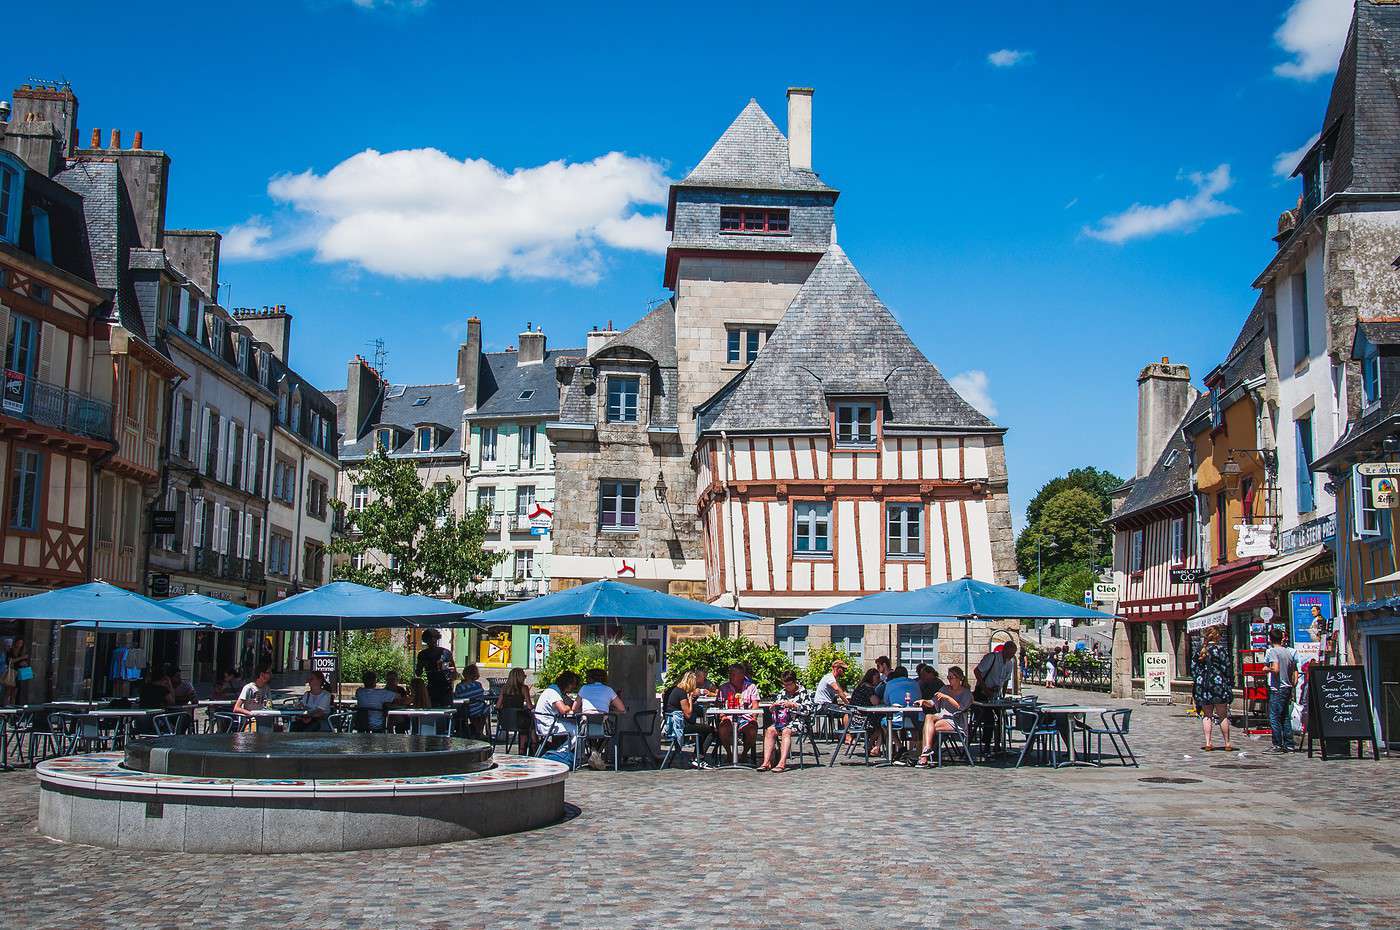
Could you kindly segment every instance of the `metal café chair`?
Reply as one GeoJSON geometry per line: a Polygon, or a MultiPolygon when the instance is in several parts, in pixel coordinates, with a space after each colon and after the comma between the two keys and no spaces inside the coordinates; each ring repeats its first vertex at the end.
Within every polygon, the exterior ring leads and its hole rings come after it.
{"type": "Polygon", "coordinates": [[[535,731],[532,711],[527,708],[514,708],[509,707],[500,709],[498,724],[492,740],[493,749],[495,745],[495,737],[502,737],[504,746],[508,751],[517,753],[522,752],[528,754],[533,751],[535,740],[535,731]]]}
{"type": "Polygon", "coordinates": [[[412,718],[411,733],[418,736],[439,736],[452,737],[454,732],[455,713],[445,710],[441,715],[425,716],[416,716],[412,718]]]}
{"type": "Polygon", "coordinates": [[[28,746],[29,764],[33,765],[41,760],[38,750],[42,746],[44,750],[43,760],[65,754],[64,748],[66,739],[63,720],[64,714],[39,708],[32,711],[31,722],[26,741],[28,746]]]}
{"type": "Polygon", "coordinates": [[[1104,712],[1100,715],[1102,726],[1096,727],[1082,724],[1079,730],[1083,737],[1085,754],[1089,754],[1090,738],[1096,739],[1097,757],[1102,760],[1102,738],[1108,735],[1112,747],[1119,758],[1120,764],[1138,767],[1138,762],[1128,742],[1128,738],[1132,708],[1122,708],[1104,712]]]}
{"type": "Polygon", "coordinates": [[[348,711],[339,711],[328,716],[327,720],[333,732],[342,733],[346,733],[351,732],[354,720],[354,715],[348,711]]]}
{"type": "Polygon", "coordinates": [[[944,743],[948,744],[956,751],[955,756],[961,756],[970,766],[975,765],[968,743],[969,711],[963,710],[952,717],[955,730],[949,731],[935,731],[935,741],[934,746],[936,767],[942,767],[944,743]]]}
{"type": "Polygon", "coordinates": [[[100,750],[105,751],[112,749],[115,739],[115,733],[111,728],[104,729],[103,719],[87,714],[63,714],[62,725],[68,742],[69,752],[100,750]]]}
{"type": "Polygon", "coordinates": [[[659,761],[654,751],[652,739],[655,732],[659,712],[655,709],[635,712],[630,715],[631,728],[619,729],[615,737],[616,750],[622,760],[634,758],[646,760],[655,767],[659,761]],[[637,746],[639,754],[628,753],[628,746],[637,746]]]}
{"type": "Polygon", "coordinates": [[[249,718],[229,712],[210,712],[211,732],[221,734],[240,732],[246,729],[249,718]]]}
{"type": "Polygon", "coordinates": [[[1014,722],[1008,737],[1019,734],[1023,740],[1015,767],[1020,768],[1030,750],[1038,750],[1043,760],[1047,755],[1052,766],[1058,762],[1058,753],[1061,736],[1060,730],[1053,720],[1042,721],[1040,713],[1033,709],[1017,708],[1014,712],[1014,722]]]}
{"type": "MultiPolygon", "coordinates": [[[[816,721],[820,719],[817,713],[796,715],[793,722],[798,724],[793,736],[794,749],[798,765],[805,765],[805,753],[810,750],[817,768],[822,767],[823,763],[819,748],[817,744],[816,721]]],[[[833,749],[833,757],[840,748],[833,749]]],[[[789,754],[789,763],[792,758],[793,753],[789,754]]]]}
{"type": "Polygon", "coordinates": [[[869,766],[872,762],[869,753],[872,734],[882,731],[880,722],[872,716],[865,713],[857,705],[828,705],[827,713],[845,715],[847,721],[844,726],[838,727],[835,736],[837,744],[831,755],[828,767],[833,767],[844,751],[847,759],[852,758],[858,746],[865,754],[865,764],[869,766]]]}
{"type": "Polygon", "coordinates": [[[153,717],[152,721],[156,736],[166,736],[193,733],[192,715],[185,710],[171,713],[160,714],[153,717]]]}
{"type": "Polygon", "coordinates": [[[669,715],[662,729],[663,738],[666,742],[666,748],[658,768],[663,769],[669,768],[677,756],[690,752],[692,758],[692,767],[702,767],[700,744],[701,734],[697,732],[685,732],[684,721],[680,711],[676,711],[673,715],[669,715]],[[680,717],[679,726],[676,717],[680,717]]]}
{"type": "MultiPolygon", "coordinates": [[[[601,752],[612,751],[612,766],[615,771],[619,769],[619,751],[616,737],[618,729],[616,713],[609,712],[598,714],[583,714],[577,723],[575,735],[574,767],[576,771],[583,763],[583,760],[591,754],[591,747],[595,747],[601,752]]],[[[557,719],[562,724],[562,717],[557,719]]]]}
{"type": "MultiPolygon", "coordinates": [[[[565,716],[552,710],[547,712],[544,718],[545,724],[543,735],[539,735],[539,727],[534,728],[536,743],[533,754],[540,758],[551,750],[567,745],[574,749],[575,769],[578,763],[577,740],[578,728],[571,739],[565,716]]],[[[532,715],[532,720],[538,721],[539,717],[532,715]]]]}

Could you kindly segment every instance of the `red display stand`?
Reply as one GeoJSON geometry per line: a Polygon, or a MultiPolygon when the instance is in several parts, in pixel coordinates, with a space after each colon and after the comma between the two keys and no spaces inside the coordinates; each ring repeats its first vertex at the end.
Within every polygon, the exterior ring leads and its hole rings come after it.
{"type": "Polygon", "coordinates": [[[1269,696],[1267,667],[1264,661],[1265,649],[1246,649],[1240,651],[1242,670],[1241,690],[1244,702],[1244,729],[1247,734],[1254,735],[1271,734],[1268,724],[1268,706],[1269,696]],[[1251,726],[1252,717],[1257,717],[1265,723],[1263,727],[1251,726]]]}

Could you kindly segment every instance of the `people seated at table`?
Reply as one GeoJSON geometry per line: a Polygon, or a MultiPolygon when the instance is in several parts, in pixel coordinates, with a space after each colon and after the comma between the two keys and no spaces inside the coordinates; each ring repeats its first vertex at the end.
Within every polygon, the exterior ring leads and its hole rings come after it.
{"type": "Polygon", "coordinates": [[[451,651],[440,645],[441,633],[435,629],[429,629],[422,632],[421,639],[425,647],[418,652],[415,663],[414,674],[416,678],[422,678],[426,686],[426,701],[418,706],[452,708],[453,689],[452,682],[458,676],[451,651]]]}
{"type": "Polygon", "coordinates": [[[702,695],[698,682],[704,675],[703,671],[689,671],[682,676],[675,686],[667,691],[664,702],[663,735],[680,745],[686,735],[697,734],[697,750],[696,765],[702,765],[701,760],[716,729],[704,720],[704,710],[700,700],[702,695]]]}
{"type": "Polygon", "coordinates": [[[404,702],[404,706],[408,705],[410,698],[410,691],[401,683],[399,673],[394,670],[389,670],[385,672],[383,687],[388,690],[396,692],[404,702]]]}
{"type": "Polygon", "coordinates": [[[299,697],[299,705],[303,713],[291,720],[289,727],[292,732],[331,732],[329,717],[333,710],[333,702],[330,692],[326,690],[324,675],[318,671],[311,671],[306,682],[307,690],[299,697]]]}
{"type": "Polygon", "coordinates": [[[887,681],[893,669],[889,656],[881,655],[875,661],[875,666],[881,682],[887,681]]]}
{"type": "Polygon", "coordinates": [[[138,685],[138,707],[150,709],[157,709],[172,706],[174,702],[171,697],[171,682],[164,670],[158,671],[154,669],[138,685]]]}
{"type": "Polygon", "coordinates": [[[934,752],[935,735],[940,732],[957,732],[966,737],[966,712],[973,704],[973,692],[967,685],[965,673],[961,667],[954,666],[949,669],[948,683],[936,693],[933,699],[921,703],[931,712],[925,715],[923,727],[923,750],[920,757],[920,765],[931,766],[934,752]]]}
{"type": "Polygon", "coordinates": [[[531,732],[533,728],[531,691],[527,683],[524,669],[517,667],[511,669],[497,699],[498,718],[502,716],[499,712],[517,709],[524,718],[520,723],[519,732],[519,752],[523,754],[528,751],[531,732]]]}
{"type": "Polygon", "coordinates": [[[485,732],[485,728],[490,716],[490,708],[486,699],[486,691],[480,681],[481,675],[477,664],[473,663],[465,666],[462,672],[462,680],[458,682],[454,690],[454,700],[464,702],[458,712],[468,735],[474,738],[481,738],[485,732]]]}
{"type": "Polygon", "coordinates": [[[573,713],[592,714],[603,714],[612,713],[625,714],[627,710],[625,704],[617,694],[607,683],[607,675],[605,669],[595,668],[585,672],[586,683],[579,689],[573,709],[573,713]]]}
{"type": "MultiPolygon", "coordinates": [[[[1012,679],[1016,666],[1017,646],[1012,642],[1005,642],[989,650],[979,661],[973,672],[974,679],[973,696],[976,702],[987,703],[1000,701],[1004,695],[1005,689],[1012,679]]],[[[988,708],[975,708],[974,712],[978,727],[983,755],[989,754],[997,731],[996,711],[988,708]]]]}
{"type": "MultiPolygon", "coordinates": [[[[910,678],[906,668],[901,665],[893,668],[883,685],[882,702],[887,706],[908,706],[912,708],[922,700],[920,688],[918,682],[910,678]]],[[[893,750],[897,754],[904,751],[905,747],[901,738],[903,733],[917,725],[922,714],[912,710],[907,713],[893,714],[889,725],[894,736],[893,750]]]]}
{"type": "Polygon", "coordinates": [[[541,691],[534,707],[534,719],[537,737],[551,744],[548,748],[552,749],[562,739],[571,743],[577,732],[577,724],[571,717],[574,711],[575,700],[569,695],[578,687],[579,679],[576,673],[567,670],[559,674],[556,680],[541,691]]]}
{"type": "Polygon", "coordinates": [[[805,732],[814,706],[813,694],[800,685],[795,673],[788,671],[782,675],[782,690],[777,696],[770,709],[771,725],[765,731],[762,763],[758,767],[758,771],[786,772],[793,736],[805,732]]]}
{"type": "MultiPolygon", "coordinates": [[[[760,697],[757,686],[749,677],[744,666],[737,663],[728,668],[728,680],[718,689],[718,707],[727,709],[732,703],[741,709],[757,709],[760,697]]],[[[738,737],[742,743],[744,755],[750,758],[754,756],[757,730],[757,716],[753,714],[721,715],[717,726],[718,736],[727,755],[731,756],[731,763],[736,761],[732,757],[736,725],[738,728],[738,737]]]]}
{"type": "Polygon", "coordinates": [[[194,687],[188,682],[181,678],[178,665],[171,663],[165,666],[165,673],[169,682],[170,702],[172,706],[182,706],[197,703],[197,697],[194,687]]]}
{"type": "Polygon", "coordinates": [[[945,685],[935,667],[926,663],[919,663],[916,669],[916,675],[915,679],[919,686],[921,700],[932,700],[934,695],[945,685]]]}
{"type": "Polygon", "coordinates": [[[211,693],[211,699],[217,701],[230,701],[235,700],[241,688],[241,683],[237,671],[231,668],[225,668],[218,674],[211,693]]]}
{"type": "Polygon", "coordinates": [[[843,660],[837,659],[832,664],[829,672],[820,679],[815,690],[814,701],[815,705],[832,704],[850,704],[849,696],[839,680],[848,668],[843,660]]]}
{"type": "Polygon", "coordinates": [[[404,706],[405,701],[400,691],[379,687],[377,673],[367,670],[362,677],[362,687],[356,689],[355,696],[356,716],[363,719],[356,723],[374,732],[385,730],[386,722],[385,710],[404,706]]]}
{"type": "Polygon", "coordinates": [[[262,666],[256,669],[253,679],[243,686],[233,706],[233,713],[238,716],[253,717],[253,711],[265,709],[268,704],[270,695],[269,688],[272,675],[269,666],[262,666]]]}
{"type": "MultiPolygon", "coordinates": [[[[876,690],[882,684],[878,668],[871,668],[866,671],[861,681],[851,690],[849,704],[856,707],[868,707],[877,705],[881,702],[876,690]]],[[[868,740],[867,747],[868,756],[883,745],[883,730],[880,722],[875,716],[865,716],[865,729],[868,740]]],[[[848,741],[853,739],[848,735],[848,741]]]]}

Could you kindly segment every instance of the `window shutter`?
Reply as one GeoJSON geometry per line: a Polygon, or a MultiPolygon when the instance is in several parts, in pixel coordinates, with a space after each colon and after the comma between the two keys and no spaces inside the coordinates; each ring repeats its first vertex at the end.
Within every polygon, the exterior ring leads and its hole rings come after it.
{"type": "Polygon", "coordinates": [[[227,451],[229,430],[231,426],[231,420],[223,419],[220,423],[216,439],[217,444],[215,458],[215,474],[212,476],[221,481],[226,479],[227,471],[227,451]]]}
{"type": "Polygon", "coordinates": [[[243,516],[243,530],[242,553],[245,558],[251,557],[252,551],[251,543],[252,541],[252,526],[253,514],[250,512],[245,512],[243,516]]]}
{"type": "Polygon", "coordinates": [[[1304,429],[1311,429],[1311,420],[1297,420],[1295,424],[1295,449],[1297,478],[1298,512],[1305,513],[1314,510],[1312,475],[1309,466],[1308,455],[1304,440],[1304,429]]]}
{"type": "Polygon", "coordinates": [[[173,402],[171,432],[169,438],[170,452],[178,451],[178,444],[183,431],[183,407],[178,395],[176,395],[173,402]]]}
{"type": "Polygon", "coordinates": [[[197,463],[199,472],[208,473],[204,471],[207,466],[207,457],[208,445],[211,440],[210,432],[211,412],[210,408],[206,406],[202,411],[201,424],[199,434],[195,439],[194,449],[201,460],[197,463]]]}
{"type": "Polygon", "coordinates": [[[6,363],[8,360],[8,354],[12,336],[10,327],[11,321],[9,309],[0,303],[0,337],[3,337],[4,342],[3,347],[0,347],[0,363],[6,363]]]}
{"type": "Polygon", "coordinates": [[[52,323],[44,322],[41,327],[40,343],[38,355],[37,378],[41,383],[55,384],[53,377],[53,354],[57,339],[57,329],[52,323]]]}
{"type": "Polygon", "coordinates": [[[201,547],[204,545],[204,507],[202,502],[195,506],[194,511],[194,545],[201,547]]]}

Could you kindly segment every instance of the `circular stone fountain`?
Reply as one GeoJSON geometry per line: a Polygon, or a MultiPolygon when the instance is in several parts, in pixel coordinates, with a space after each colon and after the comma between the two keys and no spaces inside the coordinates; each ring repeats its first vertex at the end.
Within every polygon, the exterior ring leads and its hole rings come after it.
{"type": "Polygon", "coordinates": [[[513,833],[554,823],[564,818],[563,787],[566,765],[520,755],[495,758],[489,744],[470,740],[385,734],[242,733],[132,739],[125,751],[56,758],[36,766],[41,786],[39,832],[59,840],[114,848],[267,853],[347,850],[422,845],[513,833]]]}

